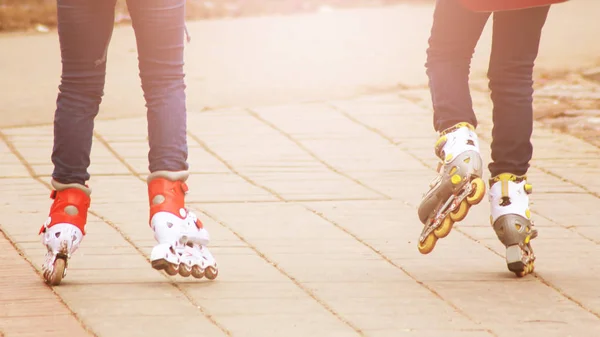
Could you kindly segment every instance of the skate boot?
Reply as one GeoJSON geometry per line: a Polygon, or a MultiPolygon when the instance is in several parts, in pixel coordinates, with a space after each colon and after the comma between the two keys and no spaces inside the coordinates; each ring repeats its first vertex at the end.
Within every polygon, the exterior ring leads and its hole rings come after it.
{"type": "Polygon", "coordinates": [[[48,219],[41,228],[39,234],[43,234],[42,239],[42,243],[47,247],[48,251],[42,269],[45,282],[54,286],[59,285],[64,277],[66,276],[68,261],[73,253],[77,250],[85,234],[85,227],[87,220],[87,214],[90,203],[90,198],[91,190],[85,186],[78,184],[62,184],[52,180],[51,183],[54,188],[50,196],[54,201],[51,207],[48,219]]]}
{"type": "Polygon", "coordinates": [[[424,225],[418,244],[419,251],[423,254],[428,254],[433,250],[438,239],[446,237],[450,232],[455,222],[462,221],[466,216],[470,207],[479,203],[485,195],[485,184],[481,178],[482,174],[482,159],[480,155],[478,139],[473,126],[467,123],[460,123],[443,131],[435,146],[435,153],[441,160],[438,166],[438,176],[430,183],[430,189],[424,196],[418,210],[419,219],[424,225]]]}
{"type": "Polygon", "coordinates": [[[527,183],[525,176],[518,176],[508,173],[504,173],[490,179],[489,199],[491,207],[491,214],[490,221],[499,239],[506,247],[506,260],[508,269],[513,272],[519,277],[522,277],[529,273],[533,272],[535,257],[529,240],[536,238],[538,234],[531,219],[529,207],[529,195],[532,191],[531,185],[527,183]]]}
{"type": "Polygon", "coordinates": [[[151,264],[154,269],[163,270],[169,275],[173,276],[179,274],[184,277],[192,276],[199,279],[205,276],[211,280],[217,278],[218,272],[216,261],[206,246],[209,242],[209,233],[194,213],[185,208],[184,201],[188,188],[185,182],[188,177],[187,171],[179,172],[156,171],[148,177],[148,187],[150,207],[150,225],[154,232],[154,236],[158,243],[151,252],[151,264]]]}

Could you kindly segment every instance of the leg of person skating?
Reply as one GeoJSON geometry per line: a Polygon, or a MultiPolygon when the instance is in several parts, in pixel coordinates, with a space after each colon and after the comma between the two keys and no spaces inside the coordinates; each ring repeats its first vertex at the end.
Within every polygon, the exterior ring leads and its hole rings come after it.
{"type": "Polygon", "coordinates": [[[158,242],[151,252],[151,263],[155,269],[164,270],[171,275],[179,274],[185,277],[192,275],[197,278],[205,276],[210,279],[214,279],[218,273],[216,261],[206,246],[209,242],[208,232],[196,215],[185,207],[185,195],[189,189],[185,183],[188,177],[186,130],[186,102],[184,76],[185,8],[185,0],[128,0],[127,2],[136,36],[139,58],[140,75],[148,110],[147,114],[150,151],[148,156],[150,174],[147,180],[150,209],[150,225],[158,242]]]}
{"type": "Polygon", "coordinates": [[[54,121],[54,145],[52,155],[54,167],[51,184],[54,189],[51,196],[54,200],[47,220],[40,230],[43,242],[48,250],[43,267],[45,281],[53,285],[58,285],[66,274],[67,261],[77,249],[84,236],[91,191],[85,184],[90,179],[87,170],[90,164],[90,155],[93,133],[94,119],[98,112],[103,92],[105,77],[106,54],[114,23],[114,0],[99,1],[89,0],[57,0],[58,29],[62,59],[62,75],[54,121]]]}
{"type": "Polygon", "coordinates": [[[492,162],[488,165],[491,174],[489,196],[491,211],[491,223],[499,239],[506,247],[506,261],[509,270],[520,276],[532,272],[535,258],[530,242],[539,233],[533,226],[529,209],[529,195],[532,190],[526,177],[533,151],[531,140],[533,121],[533,68],[538,52],[542,29],[550,7],[539,7],[514,11],[498,12],[494,14],[494,20],[492,50],[488,75],[490,81],[489,85],[494,106],[493,115],[492,148],[492,162]]]}
{"type": "Polygon", "coordinates": [[[432,251],[438,239],[447,236],[450,232],[454,223],[463,220],[471,205],[479,203],[485,194],[485,185],[481,178],[483,165],[479,150],[479,143],[475,131],[477,120],[473,110],[469,86],[469,78],[471,58],[482,31],[489,17],[489,13],[477,13],[467,10],[456,0],[438,0],[436,6],[427,55],[427,72],[434,111],[434,127],[441,135],[435,145],[435,153],[440,161],[438,168],[439,175],[431,182],[429,191],[424,195],[418,211],[419,217],[424,226],[418,245],[419,251],[425,255],[432,251]]]}

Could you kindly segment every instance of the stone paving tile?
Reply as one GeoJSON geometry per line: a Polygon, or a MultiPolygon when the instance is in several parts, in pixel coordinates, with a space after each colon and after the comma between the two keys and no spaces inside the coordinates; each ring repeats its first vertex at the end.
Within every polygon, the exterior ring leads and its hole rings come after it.
{"type": "MultiPolygon", "coordinates": [[[[51,145],[41,147],[39,143],[52,144],[52,126],[39,126],[30,128],[35,131],[30,133],[28,128],[9,129],[4,132],[9,141],[18,149],[20,153],[37,175],[49,177],[52,173],[53,167],[50,161],[51,149],[51,145]]],[[[93,175],[106,174],[108,171],[111,174],[128,174],[129,172],[125,166],[121,165],[115,157],[99,142],[95,142],[92,146],[91,159],[92,163],[88,171],[93,175]]]]}
{"type": "Polygon", "coordinates": [[[421,227],[414,208],[392,201],[372,202],[310,203],[309,207],[323,214],[332,221],[338,224],[380,253],[408,272],[415,278],[423,281],[446,280],[492,280],[498,277],[499,271],[503,271],[505,267],[503,260],[476,242],[459,233],[455,233],[445,239],[439,241],[434,251],[425,258],[417,250],[416,246],[421,227]],[[435,263],[436,269],[430,268],[429,263],[435,263]],[[380,220],[376,222],[370,221],[376,216],[380,220]],[[458,269],[460,273],[452,272],[458,269]],[[466,264],[470,267],[465,269],[466,264]]]}
{"type": "Polygon", "coordinates": [[[578,336],[588,335],[593,336],[597,334],[600,328],[598,317],[587,312],[571,302],[567,301],[552,289],[537,287],[533,290],[528,285],[533,281],[527,280],[516,281],[519,286],[506,282],[499,281],[481,282],[455,282],[436,284],[441,295],[457,303],[467,311],[477,320],[502,336],[565,336],[569,335],[578,336]]]}
{"type": "MultiPolygon", "coordinates": [[[[91,315],[87,321],[94,327],[94,331],[97,336],[106,337],[118,336],[137,337],[146,337],[150,335],[157,336],[168,336],[176,334],[183,336],[191,336],[198,335],[215,337],[226,336],[228,335],[211,325],[205,324],[196,315],[182,316],[176,316],[164,315],[170,311],[168,307],[162,309],[161,315],[146,316],[130,315],[118,316],[120,317],[101,315],[91,315]]],[[[112,307],[105,308],[110,312],[112,307]]],[[[195,310],[191,306],[188,310],[195,310]]]]}
{"type": "Polygon", "coordinates": [[[254,173],[248,174],[254,182],[260,185],[265,186],[274,191],[285,200],[320,200],[343,199],[379,199],[384,198],[379,194],[374,192],[334,172],[327,170],[322,170],[319,172],[291,172],[269,173],[254,173]],[[298,184],[299,180],[304,183],[298,184]]]}
{"type": "MultiPolygon", "coordinates": [[[[426,301],[431,295],[428,290],[420,286],[399,269],[391,265],[369,249],[315,214],[298,205],[277,206],[268,204],[256,205],[213,205],[204,205],[208,212],[221,220],[242,236],[262,253],[268,256],[279,266],[292,275],[299,282],[308,286],[344,317],[349,319],[361,329],[366,329],[385,326],[392,324],[409,325],[413,319],[408,317],[403,320],[399,314],[392,321],[380,311],[376,311],[366,319],[364,315],[354,311],[377,306],[379,300],[375,298],[365,303],[363,309],[333,300],[333,293],[317,285],[324,283],[334,287],[349,283],[347,289],[351,289],[356,296],[360,296],[376,283],[395,284],[404,284],[401,288],[403,296],[391,297],[392,304],[390,308],[403,307],[407,298],[417,301],[426,301]],[[252,228],[243,224],[261,222],[260,228],[252,228]],[[363,283],[367,279],[374,283],[363,283]]],[[[440,325],[447,328],[452,327],[454,323],[464,327],[474,325],[446,306],[443,301],[431,297],[440,307],[431,305],[433,315],[440,317],[440,325]]]]}
{"type": "Polygon", "coordinates": [[[2,178],[2,180],[6,179],[22,177],[25,178],[29,177],[26,171],[23,170],[23,166],[16,156],[13,155],[8,147],[4,142],[0,142],[0,163],[3,163],[0,166],[0,175],[2,178]]]}
{"type": "Polygon", "coordinates": [[[578,226],[574,226],[575,230],[580,234],[593,241],[598,244],[600,244],[600,228],[597,226],[591,226],[587,227],[587,226],[582,227],[578,226]]]}
{"type": "Polygon", "coordinates": [[[279,313],[264,315],[229,315],[220,317],[224,324],[231,326],[231,334],[235,336],[249,337],[252,336],[284,336],[299,337],[308,336],[341,337],[360,336],[359,333],[349,328],[345,328],[337,321],[329,320],[326,315],[287,314],[279,313]]]}
{"type": "Polygon", "coordinates": [[[453,329],[458,330],[477,327],[465,317],[457,315],[454,309],[444,303],[437,298],[425,294],[414,281],[389,282],[381,281],[376,283],[368,279],[377,279],[376,274],[363,280],[345,283],[323,282],[306,284],[317,294],[336,307],[344,308],[340,311],[364,330],[386,329],[407,330],[434,329],[453,329]],[[421,319],[423,312],[430,313],[435,319],[431,320],[421,319]]]}
{"type": "Polygon", "coordinates": [[[4,235],[0,231],[0,258],[3,262],[4,271],[11,274],[0,277],[0,335],[11,336],[52,336],[69,334],[69,336],[90,336],[70,310],[54,292],[42,282],[41,278],[29,264],[19,254],[4,235]],[[31,321],[53,322],[53,324],[45,324],[32,331],[31,326],[31,321]]]}
{"type": "Polygon", "coordinates": [[[404,170],[419,168],[419,163],[407,154],[401,151],[397,147],[349,119],[341,113],[325,105],[310,104],[297,106],[305,112],[301,114],[296,114],[297,118],[289,118],[289,115],[279,113],[275,108],[267,109],[263,108],[255,110],[255,115],[262,120],[271,125],[283,134],[295,140],[315,155],[335,168],[345,172],[350,171],[368,171],[372,172],[404,170]],[[323,134],[329,136],[324,138],[323,134]]]}
{"type": "MultiPolygon", "coordinates": [[[[573,265],[573,270],[565,269],[562,261],[558,255],[564,256],[564,251],[557,252],[553,249],[560,240],[570,247],[585,244],[581,238],[563,228],[556,228],[562,230],[561,235],[554,234],[554,240],[548,239],[536,245],[540,260],[538,264],[538,274],[552,276],[559,270],[562,277],[553,277],[553,281],[572,296],[584,300],[586,307],[597,312],[597,306],[598,297],[589,293],[589,287],[586,294],[571,288],[578,280],[593,279],[598,272],[593,268],[597,263],[593,253],[598,249],[588,243],[588,249],[582,252],[572,250],[569,252],[588,262],[591,266],[583,270],[578,264],[573,265]]],[[[493,270],[504,265],[500,259],[491,265],[488,258],[480,254],[474,254],[463,244],[467,256],[456,256],[454,250],[449,251],[444,247],[444,256],[439,259],[430,257],[430,263],[436,264],[436,269],[432,270],[430,264],[424,264],[422,259],[418,260],[409,253],[403,252],[399,258],[394,258],[395,252],[388,254],[396,261],[422,280],[432,278],[426,274],[434,272],[439,275],[445,271],[447,275],[454,274],[459,276],[454,280],[458,283],[477,284],[483,280],[491,281],[508,277],[493,270]],[[469,281],[470,277],[477,275],[477,281],[469,281]],[[479,256],[474,259],[468,256],[479,256]],[[457,274],[455,270],[463,270],[457,274]],[[484,266],[489,263],[489,267],[484,266]]],[[[389,249],[389,245],[398,245],[403,240],[369,240],[370,236],[376,239],[377,235],[367,233],[374,229],[377,234],[377,229],[372,226],[366,227],[362,225],[377,214],[379,218],[390,219],[399,219],[400,216],[393,217],[387,212],[382,212],[382,206],[372,207],[366,203],[359,207],[356,203],[350,203],[345,207],[340,203],[327,207],[326,203],[321,203],[319,209],[337,222],[350,227],[356,232],[358,236],[368,241],[378,250],[385,254],[394,249],[389,249]]],[[[471,297],[460,294],[453,294],[453,289],[442,282],[436,280],[432,285],[439,293],[446,292],[447,297],[460,299],[461,306],[468,306],[478,302],[481,298],[474,298],[474,302],[470,302],[471,297]]],[[[577,318],[566,318],[569,327],[559,330],[563,333],[577,327],[577,318]]],[[[536,288],[536,295],[540,290],[550,291],[556,297],[557,293],[538,282],[536,288]]],[[[567,308],[575,313],[581,313],[577,305],[573,303],[567,303],[567,308]]],[[[550,320],[555,318],[543,317],[536,320],[550,320]]],[[[589,314],[591,322],[598,317],[589,314]]],[[[541,304],[541,299],[536,297],[536,305],[541,304]]],[[[370,204],[383,204],[387,202],[372,202],[370,204]]],[[[552,308],[554,299],[547,305],[552,308]]],[[[493,233],[489,227],[487,233],[493,233]]],[[[412,250],[416,251],[415,247],[411,245],[412,250]]],[[[474,294],[486,293],[482,291],[474,294]]],[[[525,296],[526,300],[532,298],[525,296]]],[[[397,224],[400,225],[400,219],[397,224]]]]}
{"type": "Polygon", "coordinates": [[[426,192],[429,185],[435,174],[425,174],[421,171],[428,170],[423,166],[419,172],[415,170],[403,171],[385,171],[381,172],[361,171],[349,171],[346,173],[365,184],[395,200],[400,200],[411,205],[416,206],[420,203],[422,196],[426,192]]]}
{"type": "MultiPolygon", "coordinates": [[[[548,193],[586,193],[586,191],[580,187],[569,183],[565,181],[558,177],[546,174],[545,175],[543,171],[536,167],[531,167],[528,172],[528,177],[534,189],[533,192],[536,196],[541,194],[548,193]]],[[[532,202],[536,202],[533,199],[532,202]]]]}
{"type": "Polygon", "coordinates": [[[287,139],[278,132],[248,113],[242,111],[230,113],[223,118],[210,118],[215,115],[207,114],[197,114],[189,119],[200,125],[210,125],[210,131],[202,128],[195,129],[192,133],[202,140],[210,150],[215,152],[234,169],[258,184],[272,190],[276,190],[279,195],[286,199],[366,198],[375,198],[379,196],[356,182],[333,172],[308,153],[300,148],[292,141],[287,139]],[[297,172],[262,172],[256,168],[261,167],[264,162],[268,167],[285,163],[302,166],[307,165],[310,170],[297,172]],[[237,123],[247,126],[244,133],[237,132],[237,123]],[[302,180],[304,184],[295,184],[296,180],[302,180]],[[226,133],[228,137],[221,136],[226,133]]]}
{"type": "Polygon", "coordinates": [[[598,207],[600,201],[597,197],[587,194],[575,194],[563,193],[561,194],[535,195],[535,205],[532,205],[532,210],[537,211],[553,221],[560,223],[566,226],[574,226],[578,227],[589,226],[597,226],[597,219],[600,219],[600,208],[598,207]]]}
{"type": "Polygon", "coordinates": [[[60,336],[72,336],[76,337],[83,336],[94,336],[83,329],[77,321],[72,319],[72,315],[51,315],[53,316],[31,317],[20,317],[0,318],[0,329],[3,329],[5,334],[3,337],[10,337],[14,336],[23,337],[30,337],[45,336],[49,337],[60,336]],[[47,322],[53,322],[49,325],[47,322]]]}
{"type": "Polygon", "coordinates": [[[486,337],[493,336],[490,332],[483,330],[445,330],[423,329],[415,330],[417,329],[393,329],[381,330],[366,330],[365,334],[370,337],[436,337],[440,336],[449,337],[486,337]]]}

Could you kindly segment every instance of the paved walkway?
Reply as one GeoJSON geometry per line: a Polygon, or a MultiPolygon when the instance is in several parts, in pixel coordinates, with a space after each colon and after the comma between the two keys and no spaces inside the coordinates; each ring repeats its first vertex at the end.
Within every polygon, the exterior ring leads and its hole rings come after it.
{"type": "MultiPolygon", "coordinates": [[[[93,152],[92,177],[93,197],[87,235],[61,287],[45,287],[38,272],[44,252],[36,233],[47,214],[52,126],[3,129],[0,147],[0,230],[0,256],[5,265],[0,280],[0,331],[7,336],[261,336],[294,336],[453,337],[504,336],[583,337],[600,335],[600,226],[600,149],[572,137],[540,128],[534,130],[535,158],[529,177],[534,186],[533,210],[541,236],[533,242],[538,256],[536,274],[518,280],[506,270],[502,248],[489,224],[486,201],[474,210],[428,257],[419,254],[415,244],[421,228],[415,209],[434,171],[433,142],[428,92],[418,90],[339,101],[246,109],[213,110],[189,115],[189,137],[191,172],[189,201],[204,220],[213,237],[212,249],[220,264],[220,276],[215,282],[169,277],[150,268],[148,257],[154,241],[147,223],[146,187],[143,181],[147,168],[146,122],[142,117],[98,122],[93,152]]],[[[485,94],[473,97],[480,114],[484,155],[489,159],[490,104],[485,94]]]]}

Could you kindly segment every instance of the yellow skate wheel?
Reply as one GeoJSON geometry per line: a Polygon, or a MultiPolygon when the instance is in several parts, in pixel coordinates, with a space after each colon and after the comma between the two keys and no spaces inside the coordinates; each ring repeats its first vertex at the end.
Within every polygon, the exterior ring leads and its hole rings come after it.
{"type": "Polygon", "coordinates": [[[535,269],[534,262],[535,261],[532,261],[528,263],[528,273],[533,273],[535,269]]]}
{"type": "Polygon", "coordinates": [[[470,195],[466,198],[467,202],[471,205],[475,205],[481,202],[485,194],[485,184],[481,178],[476,178],[471,182],[473,189],[473,190],[470,195]]]}
{"type": "Polygon", "coordinates": [[[46,280],[49,285],[54,286],[58,286],[61,282],[64,275],[64,273],[66,266],[66,260],[63,258],[56,258],[54,262],[53,268],[52,272],[48,274],[46,280]]]}
{"type": "Polygon", "coordinates": [[[166,267],[165,268],[166,273],[171,276],[177,275],[179,271],[179,270],[178,266],[174,265],[175,264],[168,263],[166,267]]]}
{"type": "Polygon", "coordinates": [[[419,240],[418,245],[418,249],[421,254],[429,254],[434,248],[437,241],[437,237],[432,233],[427,236],[425,240],[421,243],[419,240]]]}
{"type": "Polygon", "coordinates": [[[214,280],[218,275],[218,270],[214,268],[211,266],[210,266],[206,268],[205,273],[206,278],[210,280],[214,280]]]}
{"type": "Polygon", "coordinates": [[[466,216],[468,212],[469,206],[468,202],[464,199],[459,205],[459,207],[452,212],[450,213],[450,217],[453,222],[458,222],[463,220],[466,216]]]}
{"type": "Polygon", "coordinates": [[[450,217],[446,217],[442,222],[440,226],[436,229],[434,231],[435,236],[440,239],[445,238],[451,231],[454,223],[452,219],[450,217]]]}
{"type": "Polygon", "coordinates": [[[527,275],[527,267],[525,267],[525,269],[523,271],[515,272],[515,275],[520,278],[525,277],[523,276],[527,275]]]}

